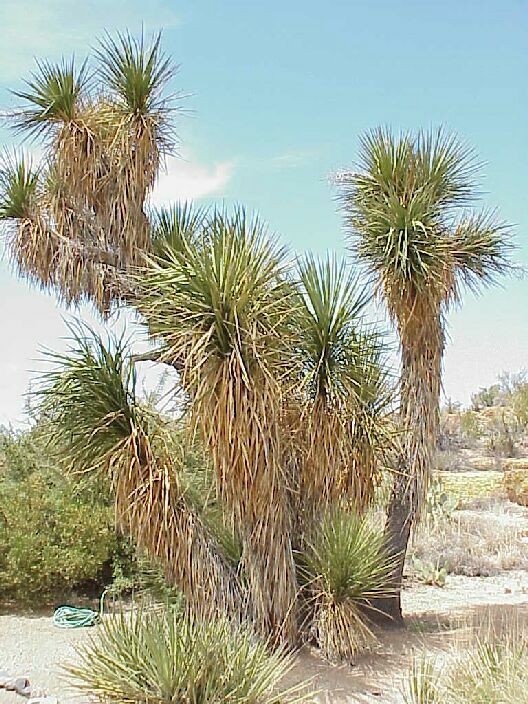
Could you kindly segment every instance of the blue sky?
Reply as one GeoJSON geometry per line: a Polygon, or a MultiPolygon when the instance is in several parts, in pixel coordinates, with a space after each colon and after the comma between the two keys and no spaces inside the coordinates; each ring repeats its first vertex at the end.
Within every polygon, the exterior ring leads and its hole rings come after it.
{"type": "MultiPolygon", "coordinates": [[[[528,264],[528,88],[528,2],[524,0],[485,0],[324,2],[307,0],[252,2],[200,0],[175,1],[97,0],[2,0],[0,11],[0,108],[6,110],[16,104],[8,89],[17,88],[33,66],[34,56],[56,59],[73,51],[81,58],[104,30],[163,30],[165,48],[181,66],[173,87],[189,95],[183,103],[189,114],[180,118],[181,159],[170,161],[156,193],[157,202],[182,198],[242,203],[259,213],[294,250],[336,251],[344,254],[344,239],[328,175],[355,162],[360,133],[383,123],[397,130],[444,125],[472,144],[485,164],[483,186],[485,204],[498,207],[504,218],[515,225],[516,261],[528,264]]],[[[466,403],[472,391],[493,381],[502,370],[515,371],[528,366],[528,279],[506,280],[502,289],[494,289],[477,298],[468,294],[449,318],[450,338],[446,354],[444,382],[446,395],[466,403]]],[[[0,325],[4,335],[0,349],[0,423],[20,420],[24,393],[41,346],[62,347],[65,328],[61,312],[53,298],[14,279],[5,260],[0,263],[0,325]]],[[[14,136],[0,128],[0,141],[11,145],[14,136]]]]}

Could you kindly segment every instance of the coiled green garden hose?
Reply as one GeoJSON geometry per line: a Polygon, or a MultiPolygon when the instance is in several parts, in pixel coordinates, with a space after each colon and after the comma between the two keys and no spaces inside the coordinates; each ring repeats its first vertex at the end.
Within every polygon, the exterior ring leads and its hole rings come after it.
{"type": "Polygon", "coordinates": [[[62,628],[71,628],[90,627],[96,625],[103,616],[105,590],[100,597],[100,607],[99,612],[87,608],[83,608],[66,605],[59,606],[55,611],[53,617],[53,622],[55,626],[62,628]]]}

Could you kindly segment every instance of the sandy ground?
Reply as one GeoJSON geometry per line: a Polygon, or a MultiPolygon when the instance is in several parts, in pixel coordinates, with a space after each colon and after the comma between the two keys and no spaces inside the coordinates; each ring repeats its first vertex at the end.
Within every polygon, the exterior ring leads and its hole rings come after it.
{"type": "MultiPolygon", "coordinates": [[[[323,703],[382,702],[389,704],[399,704],[402,700],[399,694],[401,682],[416,652],[446,651],[459,641],[468,621],[492,619],[507,613],[514,618],[528,621],[528,573],[511,571],[492,577],[473,577],[451,576],[444,588],[416,586],[404,590],[403,603],[409,626],[406,630],[379,633],[379,642],[372,652],[361,656],[354,665],[334,666],[324,662],[308,648],[299,654],[295,668],[289,676],[291,683],[313,677],[313,687],[319,691],[316,701],[323,703]]],[[[58,697],[61,703],[80,701],[61,678],[61,665],[76,658],[75,647],[89,639],[92,629],[62,630],[53,626],[50,614],[36,616],[0,615],[0,668],[12,674],[25,674],[32,682],[34,694],[48,693],[58,697]]],[[[0,704],[23,704],[24,699],[0,689],[0,704]]]]}

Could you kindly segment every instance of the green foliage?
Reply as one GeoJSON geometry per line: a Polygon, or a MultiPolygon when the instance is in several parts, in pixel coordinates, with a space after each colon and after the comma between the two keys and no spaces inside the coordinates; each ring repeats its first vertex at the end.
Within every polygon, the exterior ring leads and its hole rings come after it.
{"type": "Polygon", "coordinates": [[[301,556],[301,573],[305,575],[307,582],[313,584],[316,591],[335,602],[352,601],[358,604],[367,605],[370,600],[386,594],[392,562],[383,548],[383,533],[374,528],[368,517],[361,517],[343,510],[334,510],[326,514],[314,536],[301,556]]]}
{"type": "Polygon", "coordinates": [[[479,392],[472,394],[471,399],[472,409],[475,411],[479,411],[485,408],[493,407],[499,403],[501,399],[501,389],[500,384],[495,384],[488,387],[484,387],[479,390],[479,392]]]}
{"type": "Polygon", "coordinates": [[[360,287],[357,278],[347,271],[343,261],[340,265],[334,257],[319,261],[309,254],[299,262],[299,276],[303,293],[301,309],[303,336],[303,349],[307,359],[306,382],[311,398],[321,396],[330,405],[340,405],[350,403],[350,397],[359,396],[360,384],[359,374],[353,374],[352,366],[361,349],[358,331],[363,322],[364,311],[368,298],[366,290],[360,287]]]}
{"type": "Polygon", "coordinates": [[[439,522],[450,518],[457,505],[456,498],[446,491],[444,484],[441,478],[436,475],[431,480],[425,502],[424,518],[426,522],[434,527],[439,522]]]}
{"type": "Polygon", "coordinates": [[[116,533],[109,484],[97,478],[84,475],[66,476],[62,465],[50,451],[48,444],[49,429],[41,419],[27,431],[15,432],[0,428],[0,600],[35,606],[53,602],[73,591],[100,592],[113,574],[119,583],[119,576],[132,587],[138,571],[135,548],[116,533]]]}
{"type": "Polygon", "coordinates": [[[98,72],[108,88],[112,96],[125,112],[134,116],[144,116],[154,112],[163,112],[168,102],[162,97],[162,90],[175,71],[171,60],[164,56],[161,46],[161,34],[157,34],[150,44],[146,44],[143,34],[137,39],[128,34],[119,33],[115,40],[109,35],[100,42],[96,55],[99,60],[98,72]]]}
{"type": "Polygon", "coordinates": [[[482,435],[482,431],[477,414],[474,410],[467,410],[460,414],[460,429],[466,438],[473,440],[479,439],[482,435]]]}
{"type": "Polygon", "coordinates": [[[37,62],[37,69],[26,83],[26,90],[13,93],[23,99],[28,106],[16,113],[16,124],[20,130],[31,134],[40,131],[47,130],[49,126],[61,122],[69,122],[76,118],[83,92],[87,86],[88,78],[86,63],[82,64],[79,70],[76,69],[74,59],[70,61],[54,64],[46,62],[37,62]]]}
{"type": "Polygon", "coordinates": [[[488,421],[486,431],[486,445],[489,451],[501,456],[512,457],[516,455],[516,445],[519,438],[519,429],[515,418],[504,411],[493,415],[488,421]]]}
{"type": "Polygon", "coordinates": [[[452,670],[450,679],[447,684],[448,700],[454,704],[501,704],[505,702],[514,702],[518,704],[526,704],[528,700],[528,643],[522,638],[508,638],[501,642],[485,641],[478,642],[472,651],[461,657],[452,670]]]}
{"type": "Polygon", "coordinates": [[[157,562],[153,562],[146,553],[139,552],[132,543],[125,540],[119,554],[115,556],[112,567],[112,583],[107,589],[108,596],[119,599],[125,596],[131,597],[135,603],[150,605],[155,604],[162,604],[174,606],[180,606],[183,598],[181,592],[167,582],[161,565],[157,562]]]}
{"type": "Polygon", "coordinates": [[[373,274],[384,291],[391,314],[396,315],[401,304],[410,304],[406,297],[418,291],[426,302],[449,303],[457,299],[459,282],[472,286],[493,281],[496,275],[509,269],[506,256],[509,246],[505,227],[487,213],[468,213],[467,208],[476,200],[476,179],[479,168],[474,152],[456,137],[442,130],[394,135],[390,130],[379,128],[366,134],[361,141],[359,169],[341,174],[339,180],[343,210],[355,253],[373,274]]]}
{"type": "MultiPolygon", "coordinates": [[[[23,474],[16,482],[13,477],[19,472],[16,465],[9,465],[8,476],[0,482],[0,599],[42,604],[70,591],[88,586],[101,588],[113,557],[118,550],[118,542],[113,523],[113,513],[107,502],[96,501],[79,493],[78,487],[57,472],[36,468],[32,471],[22,465],[24,447],[29,442],[26,438],[21,441],[22,448],[17,447],[14,439],[3,440],[8,452],[20,465],[23,474]]],[[[29,454],[30,463],[36,459],[29,454]]]]}
{"type": "Polygon", "coordinates": [[[416,579],[420,582],[427,585],[440,587],[444,587],[446,583],[448,571],[446,566],[441,564],[439,559],[436,562],[413,559],[413,569],[416,579]]]}
{"type": "Polygon", "coordinates": [[[522,429],[525,430],[528,426],[528,383],[522,383],[514,392],[512,396],[512,408],[514,416],[522,429]]]}
{"type": "Polygon", "coordinates": [[[29,157],[25,155],[15,155],[4,155],[2,166],[0,170],[0,219],[24,219],[33,215],[39,184],[40,169],[34,168],[29,157]]]}
{"type": "MultiPolygon", "coordinates": [[[[163,337],[172,358],[182,359],[199,354],[204,356],[201,367],[207,368],[213,358],[223,358],[236,350],[240,354],[243,362],[251,368],[255,361],[263,362],[263,350],[268,346],[273,350],[274,374],[280,375],[280,353],[287,350],[288,322],[295,313],[298,303],[293,290],[286,278],[285,252],[268,234],[260,220],[249,218],[241,208],[232,215],[216,212],[204,222],[195,242],[189,241],[190,235],[195,235],[194,225],[178,229],[183,239],[172,238],[172,231],[164,226],[168,233],[162,257],[154,262],[138,281],[140,289],[138,308],[146,318],[151,334],[163,337]],[[169,246],[174,239],[177,247],[169,246]]],[[[188,214],[180,210],[171,216],[187,218],[188,214]]]]}
{"type": "Polygon", "coordinates": [[[142,704],[146,701],[156,704],[216,704],[220,702],[235,704],[277,704],[300,699],[294,694],[283,691],[277,686],[281,678],[290,669],[291,659],[281,649],[271,652],[246,629],[238,629],[222,620],[199,623],[190,619],[177,609],[161,608],[150,611],[135,612],[106,619],[89,645],[80,650],[80,665],[70,665],[68,669],[73,682],[82,692],[101,701],[123,704],[142,704]]]}
{"type": "Polygon", "coordinates": [[[98,469],[129,437],[137,423],[137,411],[135,401],[136,376],[126,352],[124,339],[114,341],[115,350],[110,350],[100,338],[81,327],[72,329],[72,346],[68,354],[49,354],[56,367],[45,375],[39,395],[41,399],[41,412],[43,416],[53,421],[53,446],[68,448],[67,456],[72,470],[83,472],[98,469]]]}

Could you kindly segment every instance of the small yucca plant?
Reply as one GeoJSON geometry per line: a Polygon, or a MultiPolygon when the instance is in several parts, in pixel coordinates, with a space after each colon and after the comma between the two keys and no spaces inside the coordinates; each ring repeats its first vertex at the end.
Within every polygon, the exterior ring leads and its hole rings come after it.
{"type": "Polygon", "coordinates": [[[67,670],[75,687],[100,701],[130,704],[149,702],[153,704],[218,704],[223,701],[232,704],[276,704],[302,700],[299,685],[293,690],[280,689],[280,681],[291,667],[292,659],[282,650],[268,651],[265,643],[258,641],[249,630],[235,628],[225,620],[213,620],[203,624],[191,619],[177,609],[161,608],[145,612],[135,612],[106,618],[90,643],[79,650],[80,664],[67,666],[67,670]]]}
{"type": "Polygon", "coordinates": [[[387,595],[389,574],[392,568],[392,561],[384,551],[382,534],[375,530],[367,517],[361,517],[340,509],[335,509],[327,513],[305,551],[300,557],[301,567],[300,572],[306,582],[307,589],[312,592],[315,609],[314,631],[316,640],[323,654],[330,660],[350,659],[359,651],[372,643],[375,638],[369,624],[368,611],[373,608],[372,600],[387,595]]]}
{"type": "Polygon", "coordinates": [[[405,704],[439,704],[446,701],[440,698],[440,676],[438,668],[434,662],[424,657],[414,658],[411,670],[402,690],[402,694],[405,704]]]}

